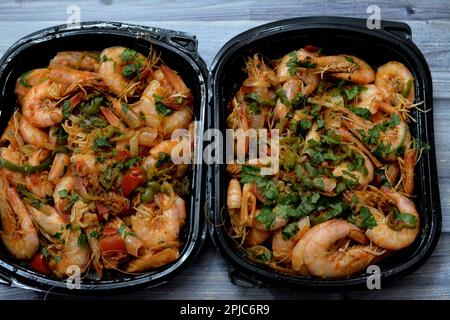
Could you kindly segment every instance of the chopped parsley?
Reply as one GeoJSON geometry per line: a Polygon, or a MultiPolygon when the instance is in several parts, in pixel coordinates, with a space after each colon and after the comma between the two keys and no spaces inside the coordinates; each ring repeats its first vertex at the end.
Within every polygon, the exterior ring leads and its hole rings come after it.
{"type": "Polygon", "coordinates": [[[256,220],[260,222],[264,225],[266,230],[270,230],[276,218],[276,216],[272,209],[268,207],[263,207],[260,212],[258,216],[257,215],[256,220]]]}
{"type": "Polygon", "coordinates": [[[127,113],[129,109],[128,105],[126,103],[122,102],[121,105],[121,109],[123,113],[127,113]]]}
{"type": "Polygon", "coordinates": [[[110,148],[112,147],[112,145],[109,141],[109,138],[105,137],[97,137],[94,141],[93,146],[94,144],[94,151],[98,151],[99,149],[110,148]]]}
{"type": "Polygon", "coordinates": [[[117,230],[116,230],[118,234],[123,235],[126,230],[126,226],[125,224],[121,224],[117,230]]]}
{"type": "Polygon", "coordinates": [[[277,199],[278,191],[275,182],[269,177],[260,175],[260,169],[256,167],[252,166],[243,166],[241,176],[241,184],[250,183],[254,183],[258,190],[264,197],[267,204],[272,203],[277,199]]]}
{"type": "Polygon", "coordinates": [[[377,223],[375,219],[369,209],[365,207],[361,207],[360,211],[358,216],[354,215],[353,214],[348,217],[348,221],[353,224],[363,229],[372,229],[377,226],[377,223]]]}
{"type": "Polygon", "coordinates": [[[27,79],[31,72],[32,71],[27,71],[29,72],[24,73],[20,78],[19,82],[27,89],[30,89],[31,87],[32,86],[28,83],[27,79]]]}
{"type": "Polygon", "coordinates": [[[137,63],[133,63],[125,66],[122,71],[122,75],[127,78],[130,78],[138,74],[138,73],[142,67],[141,64],[137,63]]]}
{"type": "Polygon", "coordinates": [[[75,202],[79,199],[79,196],[76,194],[71,194],[68,198],[68,202],[64,208],[64,210],[67,210],[72,207],[75,202]]]}
{"type": "Polygon", "coordinates": [[[61,190],[58,192],[58,193],[61,198],[66,198],[68,195],[68,191],[65,189],[61,190]]]}
{"type": "Polygon", "coordinates": [[[159,168],[164,164],[171,160],[171,156],[170,155],[166,153],[160,152],[156,164],[155,163],[156,168],[159,168]]]}
{"type": "Polygon", "coordinates": [[[171,115],[173,112],[173,110],[168,107],[164,104],[162,102],[158,101],[157,103],[156,101],[155,107],[157,112],[162,115],[165,116],[171,115]]]}
{"type": "Polygon", "coordinates": [[[284,240],[288,240],[294,236],[298,231],[299,230],[298,226],[298,222],[294,222],[289,224],[282,230],[282,239],[284,240]]]}
{"type": "Polygon", "coordinates": [[[71,112],[71,108],[72,108],[71,104],[69,100],[65,100],[67,101],[64,101],[62,109],[63,118],[65,119],[68,118],[71,112]]]}
{"type": "Polygon", "coordinates": [[[81,248],[87,248],[88,242],[87,236],[82,232],[81,233],[78,238],[77,243],[78,247],[81,248]]]}
{"type": "Polygon", "coordinates": [[[128,62],[133,60],[136,57],[137,53],[138,52],[132,49],[126,48],[120,55],[120,59],[121,57],[122,61],[128,62]]]}
{"type": "Polygon", "coordinates": [[[307,60],[303,62],[299,60],[297,60],[297,56],[295,51],[294,51],[289,54],[290,58],[286,64],[288,66],[288,70],[290,75],[293,76],[297,73],[297,68],[313,68],[317,66],[317,64],[316,63],[312,63],[308,58],[307,60]]]}

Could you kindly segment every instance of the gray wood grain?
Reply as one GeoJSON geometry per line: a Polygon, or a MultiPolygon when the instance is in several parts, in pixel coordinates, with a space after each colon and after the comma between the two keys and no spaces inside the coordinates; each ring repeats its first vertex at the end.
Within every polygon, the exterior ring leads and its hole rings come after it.
{"type": "Polygon", "coordinates": [[[321,1],[309,0],[293,1],[289,0],[267,1],[254,0],[246,1],[233,0],[225,1],[204,0],[198,1],[151,1],[137,0],[127,1],[109,0],[95,1],[85,0],[77,1],[65,0],[61,1],[57,0],[38,1],[32,0],[17,0],[13,1],[3,1],[0,5],[0,11],[9,13],[3,17],[2,21],[30,21],[43,20],[42,14],[45,14],[45,20],[58,21],[65,15],[67,6],[75,4],[81,7],[84,20],[93,20],[106,13],[109,19],[116,20],[132,19],[139,20],[168,21],[166,20],[179,21],[191,20],[195,21],[242,20],[267,20],[300,16],[323,15],[337,15],[359,17],[368,17],[367,6],[377,4],[381,9],[383,19],[406,20],[448,20],[450,16],[450,8],[447,1],[443,0],[397,1],[383,0],[375,1],[321,1]]]}
{"type": "MultiPolygon", "coordinates": [[[[407,22],[412,28],[414,42],[424,54],[432,71],[434,95],[434,117],[437,161],[443,218],[443,234],[436,250],[428,262],[413,274],[390,285],[383,285],[382,291],[361,291],[321,293],[306,290],[268,289],[254,289],[235,287],[228,280],[226,264],[208,241],[200,255],[189,268],[168,283],[157,288],[110,297],[95,297],[99,299],[119,298],[126,299],[333,299],[426,299],[450,299],[450,249],[447,245],[450,239],[450,150],[448,143],[450,136],[450,8],[449,0],[411,1],[379,0],[375,3],[380,7],[382,19],[407,22]]],[[[71,13],[67,11],[70,5],[77,5],[81,10],[82,21],[98,20],[121,21],[184,31],[197,35],[199,40],[199,52],[209,65],[218,51],[231,38],[241,32],[258,25],[279,19],[315,15],[330,15],[368,18],[367,7],[374,4],[372,0],[356,1],[313,0],[295,1],[291,0],[263,1],[258,0],[244,1],[217,1],[211,0],[189,1],[151,1],[137,0],[125,1],[109,0],[95,1],[53,0],[49,1],[29,0],[0,0],[0,54],[4,53],[9,46],[23,36],[42,28],[65,22],[71,13]]],[[[0,286],[0,299],[54,299],[63,297],[27,291],[22,289],[0,286]]]]}

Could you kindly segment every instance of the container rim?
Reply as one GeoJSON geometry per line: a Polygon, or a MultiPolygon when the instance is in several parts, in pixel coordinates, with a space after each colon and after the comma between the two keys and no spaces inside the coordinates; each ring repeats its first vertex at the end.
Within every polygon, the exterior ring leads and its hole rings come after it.
{"type": "MultiPolygon", "coordinates": [[[[303,17],[280,20],[258,26],[235,36],[224,45],[215,57],[211,66],[210,82],[213,89],[213,104],[210,108],[220,108],[218,80],[219,74],[224,69],[229,57],[233,56],[240,48],[254,41],[283,32],[317,29],[328,29],[349,31],[389,41],[401,46],[410,56],[422,66],[424,81],[423,86],[425,104],[428,109],[432,109],[432,89],[431,74],[427,63],[422,53],[412,41],[411,28],[406,23],[381,20],[381,30],[368,30],[364,19],[328,16],[316,16],[314,17],[303,17]]],[[[223,205],[220,200],[212,196],[225,185],[221,179],[222,170],[219,164],[209,169],[209,174],[213,181],[210,198],[215,200],[210,203],[208,208],[209,220],[209,232],[215,246],[231,264],[230,279],[233,283],[245,286],[258,287],[273,285],[294,287],[315,287],[319,288],[336,289],[359,287],[365,284],[370,275],[362,274],[346,279],[324,279],[302,276],[294,276],[279,272],[254,263],[244,258],[228,242],[223,228],[216,225],[223,205]]],[[[412,272],[424,263],[432,253],[437,244],[441,232],[442,218],[438,183],[430,193],[430,230],[426,238],[426,243],[419,254],[399,266],[393,267],[382,271],[381,278],[385,281],[391,281],[412,272]]],[[[429,167],[424,169],[433,181],[437,181],[437,175],[432,114],[428,114],[425,129],[425,134],[432,150],[426,156],[429,167]]],[[[213,121],[216,128],[221,126],[219,112],[215,112],[213,121]]]]}
{"type": "MultiPolygon", "coordinates": [[[[196,163],[193,167],[193,179],[191,187],[191,197],[194,204],[195,212],[191,212],[191,224],[184,227],[191,229],[179,257],[175,262],[144,274],[122,279],[108,280],[101,280],[94,284],[81,283],[79,289],[69,290],[66,285],[66,279],[59,281],[42,275],[29,269],[15,267],[0,258],[0,284],[43,292],[51,291],[56,293],[70,295],[123,292],[139,288],[149,288],[157,286],[166,282],[187,267],[195,258],[200,251],[206,239],[207,228],[203,215],[203,208],[204,196],[202,191],[205,187],[204,182],[205,168],[196,163]],[[194,185],[198,191],[194,195],[194,185]]],[[[103,34],[114,34],[143,40],[149,43],[157,45],[177,55],[193,69],[200,88],[198,119],[200,126],[196,129],[203,133],[205,125],[206,105],[208,97],[207,84],[208,71],[205,63],[198,53],[198,42],[195,36],[184,32],[119,22],[95,21],[82,22],[78,25],[58,25],[42,29],[25,36],[16,42],[8,49],[0,60],[0,79],[8,64],[22,51],[38,43],[44,43],[56,38],[63,38],[76,35],[103,34]]],[[[203,140],[195,140],[200,145],[194,157],[202,157],[203,140]]]]}

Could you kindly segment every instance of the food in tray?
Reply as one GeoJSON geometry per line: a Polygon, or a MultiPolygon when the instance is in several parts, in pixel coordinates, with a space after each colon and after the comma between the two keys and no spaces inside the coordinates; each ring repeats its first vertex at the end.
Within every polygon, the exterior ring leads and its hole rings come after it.
{"type": "MultiPolygon", "coordinates": [[[[420,229],[419,215],[412,199],[414,187],[414,166],[427,145],[414,139],[407,124],[414,120],[410,112],[414,109],[420,110],[415,102],[414,78],[409,70],[400,62],[388,61],[376,70],[361,58],[349,54],[327,55],[316,47],[309,46],[289,53],[275,61],[269,61],[259,54],[246,58],[246,78],[228,105],[227,127],[234,129],[279,129],[279,171],[273,175],[261,175],[264,162],[247,157],[245,164],[230,164],[226,167],[230,177],[227,195],[227,208],[230,221],[229,235],[246,258],[284,273],[330,278],[344,277],[364,271],[368,265],[377,263],[399,250],[405,249],[415,241],[420,229]]],[[[249,140],[245,140],[236,148],[248,152],[249,140]]],[[[271,144],[266,146],[270,154],[271,144]]]]}
{"type": "Polygon", "coordinates": [[[47,66],[27,72],[18,79],[15,91],[18,98],[18,108],[13,114],[1,138],[0,159],[0,189],[1,239],[6,249],[24,264],[41,273],[62,277],[72,274],[76,267],[98,279],[113,278],[119,273],[138,273],[162,266],[177,260],[182,242],[179,235],[187,216],[185,201],[189,190],[189,165],[172,163],[171,152],[180,141],[170,139],[174,129],[193,130],[192,94],[179,74],[161,61],[157,52],[151,51],[148,57],[132,49],[118,46],[106,48],[101,52],[59,52],[47,66]]]}

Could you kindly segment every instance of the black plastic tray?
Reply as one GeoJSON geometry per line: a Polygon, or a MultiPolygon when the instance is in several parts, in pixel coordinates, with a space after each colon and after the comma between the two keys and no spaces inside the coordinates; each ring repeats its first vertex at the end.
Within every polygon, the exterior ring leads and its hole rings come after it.
{"type": "MultiPolygon", "coordinates": [[[[6,52],[0,62],[0,129],[2,133],[15,108],[16,98],[14,93],[15,81],[23,73],[31,69],[44,66],[58,51],[69,50],[101,50],[106,47],[118,45],[130,47],[146,54],[151,47],[161,53],[161,57],[165,63],[179,72],[194,94],[194,117],[199,123],[198,132],[203,132],[205,124],[205,115],[207,100],[207,67],[197,52],[197,41],[195,36],[180,32],[121,23],[97,22],[90,22],[75,26],[60,25],[36,32],[21,39],[6,52]]],[[[58,281],[52,277],[43,275],[21,266],[5,250],[0,244],[0,283],[28,289],[76,294],[107,292],[155,286],[165,282],[186,267],[195,257],[204,242],[207,233],[203,207],[205,187],[204,167],[199,164],[194,166],[190,179],[191,183],[191,194],[187,202],[188,216],[183,237],[184,245],[176,262],[141,275],[131,276],[126,275],[113,280],[97,280],[82,279],[80,289],[68,291],[65,281],[58,281]]],[[[195,157],[201,159],[201,143],[195,147],[195,157]]]]}
{"type": "MultiPolygon", "coordinates": [[[[310,44],[325,48],[326,54],[343,53],[355,55],[362,58],[372,66],[377,67],[391,60],[396,60],[405,64],[415,77],[416,101],[424,101],[422,108],[426,111],[432,109],[432,83],[429,68],[422,54],[411,40],[411,30],[407,24],[394,22],[382,21],[380,30],[369,30],[366,26],[366,20],[334,17],[312,17],[283,20],[260,26],[240,34],[229,41],[218,53],[212,65],[211,86],[213,99],[211,109],[215,111],[212,115],[213,126],[225,132],[226,124],[226,105],[234,93],[233,86],[242,82],[246,78],[243,71],[244,58],[259,52],[269,59],[278,58],[291,51],[310,44]]],[[[423,113],[413,112],[412,115],[417,119],[417,123],[411,123],[412,135],[431,145],[431,151],[423,155],[416,168],[415,189],[417,196],[414,200],[420,214],[422,231],[415,242],[408,248],[395,253],[392,257],[380,263],[382,283],[408,274],[425,262],[435,247],[441,232],[441,214],[434,144],[433,117],[432,112],[423,113]]],[[[265,286],[278,285],[296,288],[304,287],[331,288],[341,289],[365,284],[369,275],[359,274],[343,279],[321,279],[305,276],[294,276],[278,272],[245,259],[238,251],[234,243],[227,235],[227,224],[226,199],[228,179],[225,171],[226,165],[216,165],[209,168],[209,176],[211,180],[209,209],[210,233],[217,248],[230,263],[230,279],[233,283],[245,286],[265,286]]]]}

